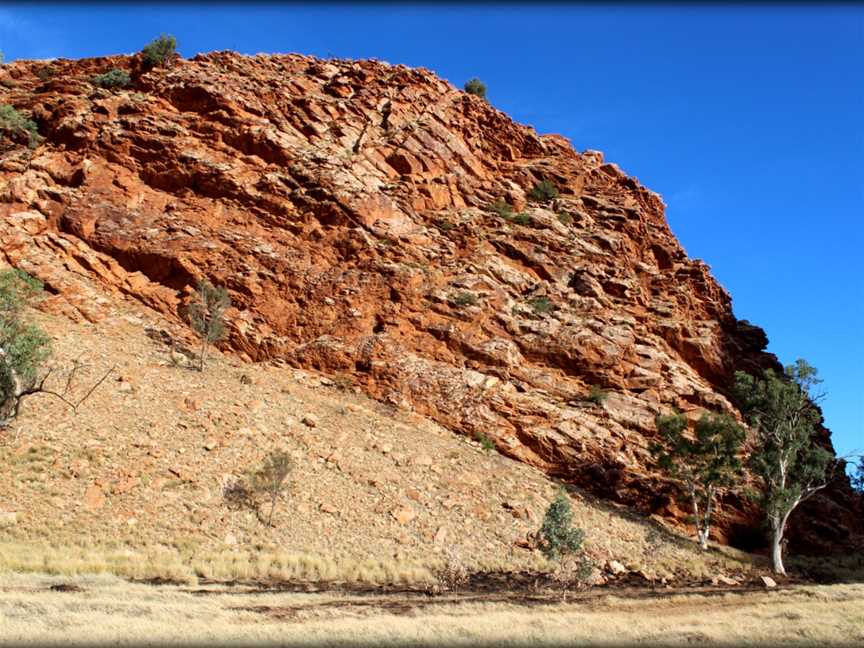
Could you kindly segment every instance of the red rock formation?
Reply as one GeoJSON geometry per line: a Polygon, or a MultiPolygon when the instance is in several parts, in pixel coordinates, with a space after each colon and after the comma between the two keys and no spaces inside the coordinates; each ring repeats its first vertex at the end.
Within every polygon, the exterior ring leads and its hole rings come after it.
{"type": "MultiPolygon", "coordinates": [[[[177,61],[170,69],[143,70],[135,58],[119,57],[50,63],[15,62],[0,71],[2,101],[32,113],[46,141],[33,152],[16,143],[0,159],[0,239],[3,259],[42,278],[54,295],[47,306],[73,317],[99,318],[116,294],[126,294],[179,319],[197,277],[228,286],[234,305],[226,345],[255,360],[278,360],[352,378],[375,398],[418,411],[459,432],[492,438],[499,451],[647,512],[675,515],[668,486],[647,468],[654,416],[675,406],[695,417],[705,409],[732,409],[723,392],[734,369],[776,366],[763,331],[733,316],[730,297],[701,261],[689,259],[666,225],[662,199],[592,150],[578,154],[563,136],[539,134],[426,71],[372,61],[324,61],[297,55],[245,57],[225,51],[177,61]],[[114,66],[131,71],[132,87],[114,91],[95,88],[88,79],[114,66]],[[541,178],[555,182],[561,194],[549,204],[531,203],[528,192],[541,178]],[[503,199],[530,218],[505,219],[488,208],[503,199]],[[600,407],[584,400],[592,385],[609,391],[600,407]]],[[[826,496],[838,517],[810,526],[809,545],[837,542],[853,523],[841,488],[826,496]]],[[[753,525],[754,506],[731,498],[716,529],[722,541],[753,525]]]]}

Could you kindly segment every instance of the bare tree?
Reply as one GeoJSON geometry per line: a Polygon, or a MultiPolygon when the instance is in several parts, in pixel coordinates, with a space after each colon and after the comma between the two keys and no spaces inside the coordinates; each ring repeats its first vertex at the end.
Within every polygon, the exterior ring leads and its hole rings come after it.
{"type": "Polygon", "coordinates": [[[276,504],[288,485],[286,481],[292,467],[288,454],[283,452],[274,452],[267,456],[260,468],[251,474],[250,485],[252,491],[263,495],[269,499],[270,508],[266,524],[272,527],[272,519],[276,504]]]}

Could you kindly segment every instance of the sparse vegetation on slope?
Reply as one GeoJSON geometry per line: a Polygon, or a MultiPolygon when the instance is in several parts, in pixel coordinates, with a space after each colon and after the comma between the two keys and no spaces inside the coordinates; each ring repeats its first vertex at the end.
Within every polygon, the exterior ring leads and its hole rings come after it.
{"type": "Polygon", "coordinates": [[[91,78],[91,82],[95,85],[100,87],[109,89],[114,88],[120,88],[128,86],[131,81],[130,76],[126,71],[115,68],[105,73],[96,75],[91,78]]]}
{"type": "Polygon", "coordinates": [[[206,280],[200,280],[197,285],[195,299],[189,306],[189,317],[193,330],[199,335],[201,342],[198,365],[198,370],[203,371],[208,347],[221,339],[225,332],[225,324],[224,320],[225,312],[231,305],[230,299],[224,287],[216,287],[206,280]]]}
{"type": "Polygon", "coordinates": [[[26,145],[31,149],[35,149],[41,140],[37,125],[33,120],[26,117],[13,106],[5,104],[0,106],[0,133],[2,133],[4,139],[10,140],[13,144],[21,141],[21,139],[26,139],[26,145]]]}

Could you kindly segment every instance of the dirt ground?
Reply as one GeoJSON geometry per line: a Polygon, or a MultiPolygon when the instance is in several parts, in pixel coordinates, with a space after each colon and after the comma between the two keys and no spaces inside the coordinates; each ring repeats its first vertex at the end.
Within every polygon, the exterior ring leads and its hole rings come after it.
{"type": "Polygon", "coordinates": [[[698,589],[683,590],[617,589],[594,588],[579,592],[523,592],[445,593],[432,596],[418,592],[378,593],[319,592],[315,593],[263,591],[240,587],[155,585],[134,583],[112,576],[81,576],[73,578],[10,574],[0,578],[0,644],[177,645],[429,645],[649,645],[653,644],[851,646],[864,643],[864,585],[799,586],[774,590],[698,589]]]}

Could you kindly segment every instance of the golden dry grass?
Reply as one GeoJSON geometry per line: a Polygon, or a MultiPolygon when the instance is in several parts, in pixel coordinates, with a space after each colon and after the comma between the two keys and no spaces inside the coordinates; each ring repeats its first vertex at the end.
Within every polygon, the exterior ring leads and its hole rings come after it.
{"type": "Polygon", "coordinates": [[[178,644],[289,643],[293,645],[500,645],[504,646],[668,644],[737,645],[860,645],[864,638],[864,585],[816,586],[788,590],[714,596],[697,595],[665,596],[648,600],[605,596],[575,602],[529,608],[515,603],[445,601],[396,615],[392,610],[393,599],[385,596],[361,599],[347,595],[270,593],[260,594],[230,593],[208,596],[193,595],[179,587],[131,584],[110,576],[75,578],[71,582],[83,592],[56,592],[48,589],[58,578],[19,575],[0,578],[0,636],[3,642],[40,645],[50,642],[69,644],[178,644]]]}
{"type": "Polygon", "coordinates": [[[28,573],[60,576],[99,575],[112,575],[139,580],[163,579],[189,584],[197,582],[199,578],[223,581],[247,580],[266,581],[305,581],[318,582],[343,581],[376,584],[400,583],[409,584],[433,583],[434,578],[429,565],[425,566],[409,561],[346,558],[336,559],[307,554],[294,554],[273,548],[256,550],[231,549],[195,551],[194,546],[181,548],[161,545],[126,548],[76,544],[64,545],[0,542],[0,574],[28,573]]]}

